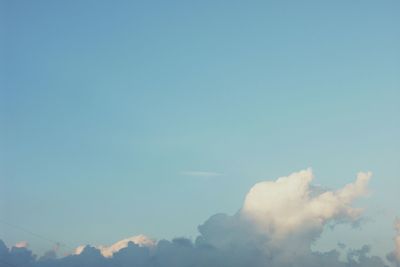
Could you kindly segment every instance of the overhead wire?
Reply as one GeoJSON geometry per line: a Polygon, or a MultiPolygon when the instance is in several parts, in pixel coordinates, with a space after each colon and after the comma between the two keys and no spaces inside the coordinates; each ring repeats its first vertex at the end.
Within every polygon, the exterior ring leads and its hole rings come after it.
{"type": "MultiPolygon", "coordinates": [[[[0,219],[0,223],[19,230],[26,233],[36,237],[36,238],[44,240],[52,244],[58,248],[66,247],[73,250],[75,248],[73,248],[65,243],[64,242],[60,242],[49,238],[45,236],[34,232],[24,227],[22,227],[19,225],[14,224],[3,220],[4,219],[0,219]]],[[[23,266],[18,266],[12,263],[6,261],[0,258],[0,264],[4,264],[10,267],[21,267],[23,266]]]]}

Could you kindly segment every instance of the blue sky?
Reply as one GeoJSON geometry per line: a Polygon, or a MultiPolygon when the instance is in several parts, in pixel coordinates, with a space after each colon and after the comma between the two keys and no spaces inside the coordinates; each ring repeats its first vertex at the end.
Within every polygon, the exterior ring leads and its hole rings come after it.
{"type": "MultiPolygon", "coordinates": [[[[198,225],[217,212],[235,213],[241,206],[246,192],[256,182],[275,178],[312,166],[317,178],[315,182],[330,188],[338,188],[353,180],[358,171],[372,171],[371,196],[357,204],[366,209],[366,222],[360,230],[341,226],[323,236],[320,242],[321,248],[334,244],[340,239],[350,244],[375,243],[374,250],[381,254],[392,247],[392,226],[395,216],[399,216],[400,160],[400,74],[400,22],[398,1],[253,1],[152,1],[1,1],[1,62],[0,203],[1,219],[74,247],[83,243],[108,244],[128,236],[143,233],[156,238],[196,237],[198,225]]],[[[4,224],[0,228],[0,237],[9,244],[28,239],[34,250],[44,251],[50,244],[4,224]]]]}

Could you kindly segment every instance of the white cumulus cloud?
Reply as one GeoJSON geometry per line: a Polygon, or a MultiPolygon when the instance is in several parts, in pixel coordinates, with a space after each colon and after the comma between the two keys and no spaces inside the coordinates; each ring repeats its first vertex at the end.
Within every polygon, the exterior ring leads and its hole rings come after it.
{"type": "MultiPolygon", "coordinates": [[[[274,181],[264,181],[253,186],[247,194],[241,209],[233,215],[215,214],[198,227],[199,234],[195,241],[183,238],[155,241],[143,235],[127,238],[108,246],[79,246],[73,255],[57,258],[54,252],[37,259],[27,247],[9,249],[0,239],[0,261],[17,266],[34,267],[72,267],[76,266],[97,267],[126,267],[130,266],[153,267],[170,267],[199,266],[218,267],[224,266],[235,267],[287,267],[291,266],[306,267],[387,267],[386,263],[379,257],[370,255],[371,249],[367,244],[358,249],[348,248],[343,245],[341,251],[334,249],[327,252],[320,252],[310,249],[313,242],[319,238],[326,224],[332,222],[351,223],[360,218],[362,210],[353,206],[354,200],[368,193],[367,186],[372,173],[359,173],[354,181],[337,190],[326,190],[312,185],[313,177],[311,169],[306,169],[278,179],[274,181]],[[340,253],[345,253],[344,260],[340,253]]],[[[396,222],[395,250],[389,254],[388,258],[396,267],[400,267],[400,221],[396,222]]]]}
{"type": "Polygon", "coordinates": [[[314,177],[311,169],[306,169],[292,174],[286,177],[279,178],[275,181],[266,181],[258,183],[251,188],[246,197],[241,213],[242,216],[251,220],[257,225],[260,231],[264,231],[268,236],[276,240],[281,240],[290,235],[295,234],[312,234],[313,232],[317,235],[321,232],[324,225],[330,221],[353,221],[357,219],[361,213],[360,209],[352,207],[353,200],[366,194],[368,182],[372,173],[359,173],[355,182],[349,184],[338,190],[322,192],[316,195],[313,191],[311,184],[314,177]]]}
{"type": "MultiPolygon", "coordinates": [[[[112,257],[114,253],[115,253],[119,251],[124,248],[128,247],[128,244],[131,242],[137,245],[145,247],[154,247],[156,244],[155,240],[152,239],[144,235],[138,235],[132,237],[121,240],[109,246],[100,245],[95,247],[101,252],[101,254],[105,257],[112,257]]],[[[77,255],[81,254],[84,250],[86,246],[85,245],[81,245],[75,249],[74,254],[77,255]]]]}
{"type": "Polygon", "coordinates": [[[14,246],[14,247],[19,248],[27,248],[29,245],[30,244],[26,241],[19,241],[21,242],[17,242],[14,246]]]}
{"type": "Polygon", "coordinates": [[[138,235],[132,237],[121,240],[115,243],[110,246],[99,246],[97,247],[101,252],[102,255],[106,257],[111,257],[114,253],[119,251],[124,248],[128,247],[129,242],[132,242],[136,244],[136,245],[148,247],[154,247],[156,243],[154,240],[144,235],[138,235]]]}

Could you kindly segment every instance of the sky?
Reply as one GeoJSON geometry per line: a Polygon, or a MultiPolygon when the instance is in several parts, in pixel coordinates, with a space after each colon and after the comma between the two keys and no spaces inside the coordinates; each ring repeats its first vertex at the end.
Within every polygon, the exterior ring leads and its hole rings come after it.
{"type": "Polygon", "coordinates": [[[400,32],[399,1],[343,1],[175,1],[44,1],[0,0],[0,239],[10,246],[28,240],[30,249],[40,254],[59,241],[66,251],[84,244],[109,245],[128,237],[143,234],[157,240],[179,237],[194,239],[199,235],[198,227],[212,215],[220,212],[233,215],[240,209],[250,188],[259,181],[271,181],[311,167],[315,178],[312,182],[322,190],[336,190],[354,181],[358,172],[372,172],[368,196],[355,200],[355,206],[365,209],[358,225],[340,224],[326,229],[312,246],[315,250],[327,251],[341,242],[354,249],[370,243],[373,254],[383,256],[394,248],[393,222],[400,213],[400,32]]]}

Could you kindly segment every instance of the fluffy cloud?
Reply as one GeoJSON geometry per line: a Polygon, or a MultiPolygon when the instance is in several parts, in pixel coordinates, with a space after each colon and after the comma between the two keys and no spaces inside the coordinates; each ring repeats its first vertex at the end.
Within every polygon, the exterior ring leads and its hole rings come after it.
{"type": "MultiPolygon", "coordinates": [[[[367,186],[372,173],[359,173],[355,182],[349,184],[338,190],[332,191],[324,191],[311,185],[313,178],[312,169],[307,169],[290,175],[286,177],[281,177],[274,181],[264,181],[253,186],[246,196],[242,209],[234,216],[219,215],[213,217],[198,229],[201,234],[200,238],[212,245],[221,249],[229,248],[243,244],[250,245],[252,249],[265,257],[264,261],[268,260],[277,266],[292,265],[297,264],[300,258],[310,260],[316,255],[311,250],[311,244],[319,237],[327,223],[338,223],[353,222],[359,219],[362,210],[352,206],[353,200],[368,193],[367,186]]],[[[249,249],[243,247],[239,249],[249,249]]]]}
{"type": "Polygon", "coordinates": [[[4,267],[35,266],[37,262],[36,261],[36,256],[32,254],[32,252],[26,247],[17,247],[15,246],[10,249],[7,248],[7,247],[1,239],[0,241],[0,267],[4,267]]]}
{"type": "Polygon", "coordinates": [[[17,242],[15,245],[16,248],[24,248],[29,246],[29,243],[26,241],[19,241],[21,242],[17,242]]]}
{"type": "MultiPolygon", "coordinates": [[[[156,243],[155,241],[144,235],[139,235],[121,240],[115,243],[110,246],[96,246],[96,248],[100,250],[101,254],[105,257],[112,257],[114,253],[118,252],[119,251],[124,248],[128,247],[129,243],[131,242],[139,246],[154,247],[156,243]]],[[[86,246],[81,246],[77,247],[74,252],[75,256],[81,254],[84,250],[86,246]]]]}
{"type": "Polygon", "coordinates": [[[398,267],[400,267],[400,219],[396,219],[394,226],[395,232],[396,230],[396,235],[394,239],[395,244],[395,248],[394,251],[387,255],[389,260],[390,261],[398,267]]]}
{"type": "Polygon", "coordinates": [[[334,191],[327,191],[315,195],[315,188],[311,186],[313,175],[311,169],[307,169],[290,175],[286,177],[279,178],[275,181],[267,181],[256,184],[248,193],[245,200],[241,215],[253,221],[259,230],[278,242],[294,235],[306,235],[314,238],[318,236],[322,231],[325,224],[331,221],[353,221],[357,219],[362,211],[351,206],[353,200],[366,194],[368,182],[372,173],[359,173],[355,182],[347,185],[341,189],[334,191]]]}
{"type": "MultiPolygon", "coordinates": [[[[242,208],[235,215],[217,214],[212,216],[198,228],[200,234],[194,242],[184,238],[156,242],[144,236],[137,236],[122,240],[110,246],[81,246],[74,254],[58,259],[51,255],[37,260],[27,248],[8,248],[0,241],[0,267],[7,266],[4,262],[26,267],[71,267],[75,266],[98,267],[126,267],[130,266],[153,267],[181,267],[185,266],[202,267],[242,267],[246,266],[259,267],[321,267],[382,267],[386,266],[380,257],[369,256],[369,247],[365,246],[357,250],[353,249],[347,250],[346,261],[341,261],[339,252],[335,250],[324,253],[311,251],[311,243],[321,235],[325,225],[331,222],[352,223],[360,217],[362,211],[352,206],[353,200],[366,194],[371,173],[359,173],[355,181],[336,191],[325,191],[311,185],[313,178],[312,171],[308,169],[271,181],[258,183],[248,192],[242,208]]],[[[397,255],[394,251],[393,258],[397,255]]]]}

